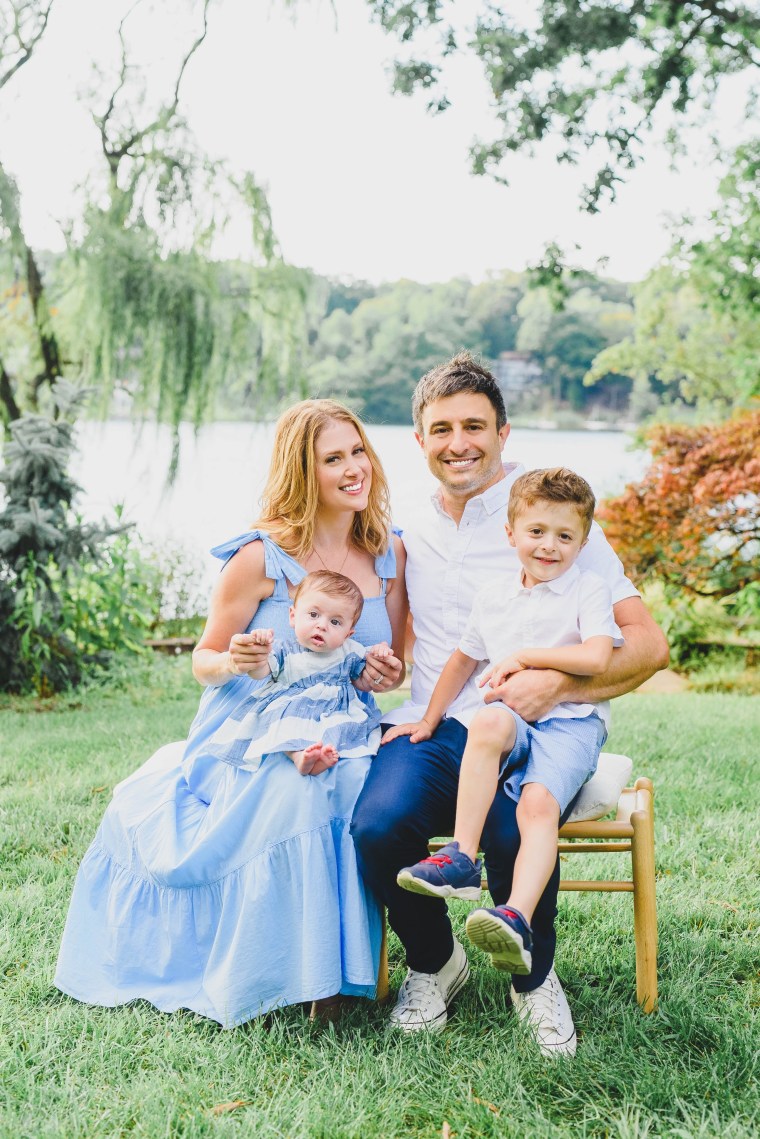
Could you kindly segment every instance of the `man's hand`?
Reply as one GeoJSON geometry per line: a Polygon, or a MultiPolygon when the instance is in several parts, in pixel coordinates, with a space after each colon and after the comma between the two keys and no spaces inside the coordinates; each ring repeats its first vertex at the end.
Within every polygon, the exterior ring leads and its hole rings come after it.
{"type": "Polygon", "coordinates": [[[422,742],[432,737],[433,732],[429,724],[424,719],[417,722],[397,725],[389,729],[384,735],[381,741],[381,746],[401,736],[409,736],[412,743],[422,742]]]}
{"type": "Polygon", "coordinates": [[[274,636],[272,629],[255,629],[248,633],[236,633],[231,637],[228,653],[231,671],[235,675],[245,675],[266,666],[274,636]]]}
{"type": "Polygon", "coordinates": [[[520,715],[526,722],[532,723],[544,716],[557,704],[568,698],[575,680],[567,674],[551,669],[524,669],[510,675],[505,682],[494,688],[487,688],[484,697],[484,702],[502,701],[520,715]]]}
{"type": "Polygon", "coordinates": [[[375,692],[390,691],[399,681],[404,664],[394,655],[390,646],[383,642],[368,648],[365,663],[364,669],[354,684],[357,689],[364,692],[375,692]]]}
{"type": "Polygon", "coordinates": [[[511,675],[524,670],[525,667],[515,655],[506,658],[499,663],[483,673],[478,681],[478,686],[483,687],[488,683],[493,690],[503,684],[507,678],[511,675]]]}

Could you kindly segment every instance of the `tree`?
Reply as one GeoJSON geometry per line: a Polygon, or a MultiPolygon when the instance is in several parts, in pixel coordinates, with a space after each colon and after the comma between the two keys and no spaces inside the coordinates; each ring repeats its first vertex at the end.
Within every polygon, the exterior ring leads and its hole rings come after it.
{"type": "Polygon", "coordinates": [[[717,0],[595,0],[581,5],[574,0],[542,0],[521,20],[509,9],[482,1],[473,30],[460,31],[456,6],[439,0],[367,0],[380,25],[407,45],[426,43],[425,55],[396,63],[394,88],[405,95],[421,88],[429,97],[429,109],[439,113],[449,105],[443,65],[447,57],[459,52],[472,52],[482,65],[500,125],[498,138],[472,146],[473,170],[503,178],[505,158],[551,137],[558,141],[557,161],[575,163],[585,151],[599,156],[599,167],[592,183],[583,190],[584,208],[595,213],[605,197],[613,201],[618,184],[642,158],[645,137],[658,114],[666,110],[676,126],[709,110],[723,77],[751,70],[760,60],[760,14],[752,3],[730,4],[717,0]]]}
{"type": "MultiPolygon", "coordinates": [[[[0,162],[0,241],[6,245],[4,258],[13,272],[14,283],[6,293],[6,302],[11,303],[24,295],[28,305],[30,383],[27,401],[36,408],[38,393],[43,385],[53,386],[61,372],[61,360],[57,339],[52,326],[38,260],[25,238],[21,224],[17,187],[0,162]],[[23,288],[19,286],[19,277],[26,282],[23,288]]],[[[0,10],[0,92],[29,60],[46,29],[54,0],[18,0],[0,10]]],[[[18,418],[23,399],[16,390],[4,354],[0,351],[0,417],[6,421],[18,418]]]]}
{"type": "Polygon", "coordinates": [[[310,390],[347,399],[372,422],[409,423],[411,395],[418,379],[434,365],[464,346],[482,348],[480,329],[467,308],[471,287],[469,281],[457,279],[446,283],[428,286],[409,281],[400,281],[379,291],[377,296],[363,300],[350,314],[335,309],[321,327],[314,349],[315,362],[309,370],[310,390]]]}
{"type": "Polygon", "coordinates": [[[585,381],[591,385],[610,372],[634,378],[636,402],[654,411],[653,384],[690,404],[708,404],[724,413],[734,407],[745,406],[760,394],[760,322],[757,317],[760,288],[757,267],[760,262],[760,205],[757,194],[757,181],[760,170],[760,140],[739,148],[720,187],[719,203],[707,221],[708,235],[695,240],[692,226],[684,223],[667,257],[634,291],[635,319],[631,335],[597,355],[585,381]]]}
{"type": "Polygon", "coordinates": [[[634,579],[642,583],[658,579],[675,588],[696,595],[717,598],[728,597],[756,581],[760,539],[760,410],[743,411],[722,424],[693,427],[658,425],[647,433],[653,463],[640,483],[628,485],[622,495],[603,503],[598,513],[609,539],[634,579]]]}
{"type": "Polygon", "coordinates": [[[525,286],[519,274],[507,270],[470,289],[467,305],[469,314],[479,327],[482,346],[485,355],[495,360],[501,352],[514,350],[519,322],[517,311],[525,286]]]}
{"type": "MultiPolygon", "coordinates": [[[[63,373],[98,386],[101,410],[107,410],[112,390],[118,383],[134,398],[137,408],[169,421],[175,429],[175,457],[179,420],[189,413],[198,425],[209,411],[215,393],[243,373],[264,404],[273,404],[302,386],[301,354],[305,345],[303,309],[307,283],[304,276],[284,265],[275,241],[266,197],[251,174],[235,178],[200,152],[181,115],[181,90],[187,71],[207,37],[210,0],[194,0],[190,5],[198,25],[185,48],[178,28],[176,70],[167,88],[155,91],[137,61],[129,29],[141,13],[141,0],[136,0],[118,24],[118,60],[114,69],[99,69],[88,99],[103,158],[102,178],[92,177],[90,200],[80,223],[73,228],[68,250],[46,281],[20,227],[17,189],[0,167],[0,230],[11,283],[2,320],[13,326],[16,342],[28,332],[26,351],[17,351],[15,375],[0,359],[0,398],[6,420],[16,419],[24,407],[36,408],[40,388],[63,373]],[[212,239],[231,211],[243,207],[251,219],[252,262],[222,266],[211,258],[212,239]],[[34,320],[25,322],[7,310],[18,297],[27,302],[34,320]],[[48,302],[48,292],[57,282],[57,306],[48,302]]],[[[10,77],[27,61],[43,33],[52,2],[11,0],[12,22],[0,44],[0,74],[10,77]]]]}
{"type": "MultiPolygon", "coordinates": [[[[590,280],[586,274],[586,283],[574,286],[560,310],[553,302],[549,289],[535,288],[527,292],[518,306],[518,314],[521,320],[516,344],[520,350],[533,352],[540,361],[550,382],[552,398],[558,403],[569,404],[574,410],[581,410],[589,401],[589,393],[584,387],[584,378],[592,362],[602,349],[625,335],[631,324],[631,307],[627,299],[617,299],[620,294],[616,284],[590,280]]],[[[624,383],[622,392],[619,383],[614,380],[600,383],[595,395],[596,402],[609,403],[617,408],[627,397],[629,384],[624,383]]]]}

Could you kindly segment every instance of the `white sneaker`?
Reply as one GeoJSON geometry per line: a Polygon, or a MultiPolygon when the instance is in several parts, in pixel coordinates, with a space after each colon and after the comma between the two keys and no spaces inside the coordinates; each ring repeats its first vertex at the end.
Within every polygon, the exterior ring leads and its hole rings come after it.
{"type": "Polygon", "coordinates": [[[423,973],[410,969],[399,991],[396,1003],[390,1015],[390,1026],[408,1032],[423,1030],[438,1032],[445,1027],[447,1020],[447,1007],[466,982],[470,971],[465,951],[462,945],[454,938],[454,950],[448,962],[436,973],[423,973]]]}
{"type": "Polygon", "coordinates": [[[518,993],[511,987],[511,999],[519,1019],[530,1028],[544,1056],[575,1055],[577,1044],[577,1037],[571,1013],[563,989],[553,967],[545,981],[537,988],[525,993],[518,993]]]}

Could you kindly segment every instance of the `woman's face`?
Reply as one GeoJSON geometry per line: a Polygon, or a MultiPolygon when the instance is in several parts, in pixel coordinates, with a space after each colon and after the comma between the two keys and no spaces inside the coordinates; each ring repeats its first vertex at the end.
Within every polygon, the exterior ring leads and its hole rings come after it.
{"type": "Polygon", "coordinates": [[[372,478],[372,467],[356,428],[349,422],[341,420],[330,420],[323,428],[317,437],[315,445],[315,463],[320,506],[328,510],[343,510],[360,511],[367,507],[372,478]]]}

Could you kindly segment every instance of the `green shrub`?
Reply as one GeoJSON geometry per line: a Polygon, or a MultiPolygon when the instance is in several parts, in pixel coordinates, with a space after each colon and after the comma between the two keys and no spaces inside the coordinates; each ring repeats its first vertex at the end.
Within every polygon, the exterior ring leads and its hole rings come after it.
{"type": "Polygon", "coordinates": [[[67,473],[74,446],[73,418],[85,395],[62,381],[57,382],[51,415],[25,414],[11,426],[11,437],[4,449],[5,466],[0,475],[6,499],[0,518],[0,622],[6,633],[0,641],[0,689],[13,692],[33,691],[42,696],[79,684],[89,670],[106,667],[116,653],[139,652],[151,619],[151,599],[156,573],[139,554],[130,531],[117,515],[114,525],[85,523],[72,509],[79,489],[67,473]]]}

